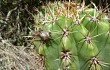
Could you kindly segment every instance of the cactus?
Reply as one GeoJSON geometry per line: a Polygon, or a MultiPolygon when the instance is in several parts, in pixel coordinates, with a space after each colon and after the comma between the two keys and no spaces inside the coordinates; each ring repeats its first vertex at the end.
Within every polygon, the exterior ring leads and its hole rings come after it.
{"type": "Polygon", "coordinates": [[[58,1],[60,2],[49,3],[45,6],[42,6],[40,10],[38,11],[37,15],[34,15],[34,19],[35,23],[34,28],[35,26],[35,31],[33,32],[34,36],[34,42],[37,51],[40,56],[41,61],[40,62],[43,69],[44,70],[109,70],[110,68],[110,51],[109,53],[110,47],[110,24],[107,17],[106,13],[104,11],[106,10],[98,10],[94,3],[91,4],[95,7],[93,8],[89,6],[85,6],[84,2],[82,3],[68,2],[64,2],[58,1]]]}

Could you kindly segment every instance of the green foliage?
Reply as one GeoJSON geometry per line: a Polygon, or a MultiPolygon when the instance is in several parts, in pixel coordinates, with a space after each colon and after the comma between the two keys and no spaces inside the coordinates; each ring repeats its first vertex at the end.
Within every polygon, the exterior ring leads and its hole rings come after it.
{"type": "Polygon", "coordinates": [[[36,27],[34,35],[35,35],[35,38],[34,43],[37,49],[36,49],[39,54],[43,56],[38,58],[43,58],[44,61],[42,62],[44,69],[49,70],[109,70],[110,68],[110,51],[109,53],[110,47],[109,49],[110,43],[110,24],[107,17],[105,12],[100,10],[97,10],[95,5],[92,2],[92,5],[96,8],[90,8],[89,6],[85,6],[84,3],[80,4],[77,4],[73,2],[56,2],[52,3],[48,3],[47,6],[44,7],[43,5],[42,10],[38,11],[38,15],[34,15],[35,24],[34,27],[36,27]]]}

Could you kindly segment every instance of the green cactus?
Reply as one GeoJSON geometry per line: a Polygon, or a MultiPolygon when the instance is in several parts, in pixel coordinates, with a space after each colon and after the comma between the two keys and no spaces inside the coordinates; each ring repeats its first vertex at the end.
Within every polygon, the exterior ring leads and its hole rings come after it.
{"type": "Polygon", "coordinates": [[[42,65],[44,69],[49,70],[109,70],[110,68],[110,51],[109,53],[110,47],[110,24],[107,18],[107,16],[105,12],[97,10],[95,5],[92,3],[95,8],[90,8],[89,6],[85,6],[84,3],[80,4],[79,4],[72,2],[55,2],[53,3],[49,3],[45,6],[41,7],[41,10],[34,16],[35,24],[35,34],[34,32],[35,38],[34,43],[36,47],[37,51],[42,57],[38,57],[41,58],[42,58],[42,65]]]}

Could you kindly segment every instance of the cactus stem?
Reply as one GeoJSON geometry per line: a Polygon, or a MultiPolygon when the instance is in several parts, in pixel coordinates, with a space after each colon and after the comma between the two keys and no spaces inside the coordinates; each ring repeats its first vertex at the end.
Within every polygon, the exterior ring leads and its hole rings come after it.
{"type": "Polygon", "coordinates": [[[105,61],[108,61],[108,63],[103,62],[99,59],[105,59],[106,57],[108,58],[108,54],[106,53],[107,55],[103,54],[104,52],[108,52],[109,48],[108,48],[110,40],[110,27],[109,22],[107,16],[105,12],[108,10],[104,9],[98,9],[96,5],[92,2],[87,6],[85,8],[85,4],[84,0],[82,4],[81,4],[74,2],[72,2],[69,0],[69,2],[62,2],[64,1],[58,2],[50,3],[45,6],[47,7],[42,7],[41,12],[40,12],[34,17],[35,19],[35,23],[37,24],[35,32],[33,35],[34,39],[34,43],[39,46],[38,44],[40,43],[41,45],[38,49],[39,54],[42,54],[40,58],[40,63],[44,62],[43,65],[46,68],[42,70],[102,70],[104,65],[105,66],[107,67],[109,62],[107,58],[105,61]],[[35,39],[39,39],[37,43],[35,40],[35,39]],[[90,8],[91,4],[94,7],[90,8]],[[102,53],[99,55],[100,51],[102,53]],[[102,55],[101,56],[101,57],[98,56],[102,55]],[[98,54],[96,53],[99,52],[98,54]],[[80,67],[81,65],[82,67],[80,67]],[[37,30],[39,31],[36,31],[37,30]],[[75,56],[76,55],[78,56],[75,56]],[[57,60],[59,61],[56,61],[57,60]],[[83,66],[82,65],[83,63],[83,66]]]}

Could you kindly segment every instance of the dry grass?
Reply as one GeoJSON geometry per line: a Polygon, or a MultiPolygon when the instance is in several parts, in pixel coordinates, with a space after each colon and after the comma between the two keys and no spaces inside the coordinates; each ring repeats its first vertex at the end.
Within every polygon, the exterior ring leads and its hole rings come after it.
{"type": "Polygon", "coordinates": [[[27,48],[23,46],[14,46],[10,44],[6,45],[8,44],[4,45],[1,41],[0,44],[0,70],[43,70],[39,68],[38,64],[37,60],[38,62],[38,56],[35,50],[30,48],[27,48]]]}

